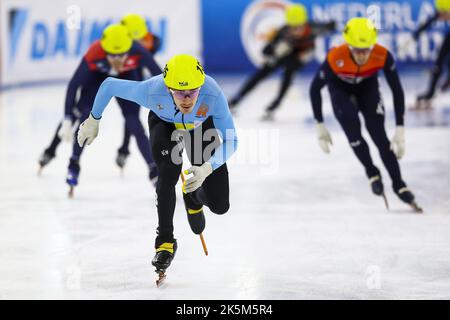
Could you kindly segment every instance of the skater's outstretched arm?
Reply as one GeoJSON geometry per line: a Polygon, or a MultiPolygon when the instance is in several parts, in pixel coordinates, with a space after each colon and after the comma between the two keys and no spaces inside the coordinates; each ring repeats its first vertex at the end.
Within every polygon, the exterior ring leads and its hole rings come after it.
{"type": "Polygon", "coordinates": [[[212,169],[215,170],[227,161],[235,151],[237,148],[238,140],[233,120],[231,114],[229,110],[228,103],[222,91],[215,102],[214,109],[213,122],[215,127],[218,131],[222,139],[222,143],[215,149],[215,154],[207,161],[212,165],[212,169]]]}
{"type": "Polygon", "coordinates": [[[332,139],[330,134],[326,128],[323,122],[322,105],[322,100],[321,91],[323,87],[327,85],[327,73],[332,71],[331,70],[327,61],[325,61],[318,70],[315,75],[311,84],[310,89],[310,98],[312,106],[314,117],[317,122],[315,126],[320,148],[326,153],[330,153],[330,148],[332,144],[332,139]]]}
{"type": "Polygon", "coordinates": [[[135,81],[125,80],[108,77],[102,84],[99,89],[95,98],[93,107],[90,115],[80,126],[77,137],[78,143],[82,148],[85,144],[90,145],[98,135],[100,119],[104,110],[111,99],[114,96],[131,101],[143,106],[148,106],[148,93],[151,86],[148,82],[152,80],[150,79],[146,81],[135,81]]]}
{"type": "Polygon", "coordinates": [[[396,122],[397,126],[403,126],[404,122],[405,104],[404,90],[403,90],[397,70],[395,61],[391,53],[388,52],[384,69],[384,73],[387,81],[391,89],[393,95],[393,99],[395,114],[396,122]]]}
{"type": "Polygon", "coordinates": [[[386,62],[384,68],[384,72],[388,83],[390,87],[393,94],[395,116],[396,120],[396,128],[395,133],[391,141],[390,147],[398,159],[401,159],[405,153],[405,144],[404,121],[405,103],[404,92],[397,72],[396,65],[391,53],[387,51],[387,55],[386,62]]]}
{"type": "Polygon", "coordinates": [[[74,74],[69,82],[66,94],[65,103],[65,117],[74,120],[73,109],[76,104],[76,97],[77,91],[86,81],[89,77],[91,72],[85,59],[82,59],[74,74]]]}
{"type": "Polygon", "coordinates": [[[92,116],[96,119],[100,119],[105,109],[112,97],[117,97],[134,102],[142,106],[147,107],[148,105],[148,94],[150,90],[148,82],[150,80],[142,81],[137,81],[125,80],[108,77],[101,85],[94,100],[94,104],[91,111],[92,116]]]}
{"type": "Polygon", "coordinates": [[[322,100],[321,91],[324,86],[326,86],[326,81],[325,68],[328,63],[325,61],[318,70],[315,75],[311,83],[309,92],[310,94],[310,100],[312,105],[313,113],[315,120],[320,123],[323,122],[322,105],[322,100]]]}

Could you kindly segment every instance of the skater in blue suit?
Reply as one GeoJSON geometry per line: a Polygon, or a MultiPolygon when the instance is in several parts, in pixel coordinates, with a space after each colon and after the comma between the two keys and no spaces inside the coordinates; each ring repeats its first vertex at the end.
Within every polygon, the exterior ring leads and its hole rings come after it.
{"type": "Polygon", "coordinates": [[[162,74],[145,81],[132,81],[110,78],[103,82],[97,94],[89,118],[80,125],[78,140],[79,146],[89,145],[97,136],[102,113],[113,96],[134,102],[150,110],[149,117],[150,144],[159,172],[157,187],[157,206],[159,222],[155,244],[156,254],[152,263],[158,270],[165,270],[170,264],[177,249],[177,243],[173,233],[173,218],[175,207],[175,186],[179,178],[182,167],[181,151],[184,146],[192,165],[184,174],[193,174],[183,185],[183,196],[189,223],[194,233],[201,234],[206,225],[203,210],[204,204],[215,214],[225,214],[229,208],[229,189],[228,172],[226,162],[237,148],[237,136],[226,98],[217,83],[210,77],[204,74],[203,68],[196,58],[183,54],[172,57],[166,65],[162,74]]]}

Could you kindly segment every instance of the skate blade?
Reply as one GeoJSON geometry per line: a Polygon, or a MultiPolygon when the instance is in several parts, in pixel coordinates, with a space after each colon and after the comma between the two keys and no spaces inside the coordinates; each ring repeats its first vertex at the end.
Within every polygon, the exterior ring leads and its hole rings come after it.
{"type": "Polygon", "coordinates": [[[72,186],[71,185],[69,189],[68,196],[71,200],[72,199],[74,195],[74,187],[72,186]]]}
{"type": "Polygon", "coordinates": [[[431,103],[429,104],[425,104],[413,105],[408,108],[409,111],[428,111],[433,110],[433,107],[431,103]]]}
{"type": "Polygon", "coordinates": [[[389,211],[389,204],[386,196],[384,192],[382,195],[382,196],[384,200],[385,205],[387,210],[389,211]]]}
{"type": "Polygon", "coordinates": [[[165,270],[156,270],[156,273],[158,273],[158,279],[156,281],[156,285],[158,288],[162,286],[165,282],[164,281],[166,278],[165,270]]]}
{"type": "Polygon", "coordinates": [[[43,168],[43,167],[44,166],[39,166],[37,174],[39,178],[42,174],[43,168]]]}
{"type": "Polygon", "coordinates": [[[417,112],[426,110],[426,108],[422,106],[418,106],[412,105],[414,106],[411,106],[407,109],[410,111],[416,112],[417,110],[417,112]]]}
{"type": "Polygon", "coordinates": [[[423,213],[423,209],[419,206],[418,205],[416,202],[412,202],[410,205],[415,212],[418,213],[423,213]]]}
{"type": "Polygon", "coordinates": [[[275,118],[272,116],[263,116],[259,119],[263,122],[275,122],[275,118]]]}
{"type": "Polygon", "coordinates": [[[202,233],[199,234],[200,238],[204,252],[207,257],[208,255],[208,250],[206,246],[206,244],[202,233]]]}

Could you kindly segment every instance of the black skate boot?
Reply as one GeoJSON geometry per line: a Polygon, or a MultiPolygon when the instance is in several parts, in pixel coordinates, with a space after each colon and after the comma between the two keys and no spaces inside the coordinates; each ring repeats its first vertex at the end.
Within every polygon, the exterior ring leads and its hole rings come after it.
{"type": "Polygon", "coordinates": [[[175,256],[177,249],[177,243],[175,238],[170,242],[161,242],[157,236],[155,243],[156,254],[152,261],[152,265],[156,268],[155,272],[157,273],[159,277],[156,281],[157,286],[161,285],[163,281],[166,277],[165,273],[167,268],[169,267],[172,261],[175,256]]]}
{"type": "Polygon", "coordinates": [[[195,202],[192,198],[190,193],[185,193],[183,186],[183,198],[187,214],[188,221],[192,231],[196,234],[201,234],[205,228],[205,218],[202,204],[195,202]]]}
{"type": "Polygon", "coordinates": [[[415,201],[415,197],[413,193],[406,187],[402,187],[401,189],[395,190],[395,192],[400,199],[404,202],[412,207],[416,212],[421,213],[423,212],[423,209],[417,205],[417,203],[415,201]]]}
{"type": "Polygon", "coordinates": [[[432,97],[430,97],[427,95],[423,95],[417,97],[415,105],[410,108],[413,111],[429,110],[432,109],[432,97]]]}
{"type": "Polygon", "coordinates": [[[157,183],[159,174],[157,167],[155,163],[153,163],[149,165],[149,178],[151,182],[155,188],[157,187],[157,183]]]}
{"type": "Polygon", "coordinates": [[[237,111],[237,105],[239,104],[240,100],[239,96],[234,98],[228,101],[228,104],[230,112],[234,115],[236,115],[237,111]]]}
{"type": "Polygon", "coordinates": [[[384,187],[380,176],[378,175],[377,175],[370,178],[369,179],[369,180],[372,190],[373,193],[378,196],[383,195],[384,191],[384,187]]]}
{"type": "Polygon", "coordinates": [[[42,171],[43,168],[48,165],[50,161],[54,158],[55,158],[55,153],[47,149],[46,149],[39,159],[39,163],[40,169],[39,167],[38,175],[40,175],[42,171]]]}
{"type": "Polygon", "coordinates": [[[239,102],[240,101],[239,97],[234,97],[234,98],[228,101],[229,108],[230,110],[235,108],[239,102]]]}
{"type": "Polygon", "coordinates": [[[71,159],[69,165],[68,169],[68,173],[66,177],[66,182],[69,186],[70,187],[69,192],[69,197],[72,198],[73,196],[74,187],[77,186],[78,182],[78,178],[80,171],[80,167],[79,162],[80,161],[71,159]]]}
{"type": "Polygon", "coordinates": [[[274,111],[269,109],[267,109],[261,118],[261,121],[274,121],[275,119],[274,115],[274,111]]]}
{"type": "Polygon", "coordinates": [[[117,165],[120,169],[123,169],[126,163],[126,161],[129,155],[129,151],[124,151],[119,149],[117,156],[115,160],[117,165]]]}
{"type": "Polygon", "coordinates": [[[373,193],[378,196],[382,196],[385,203],[386,209],[389,210],[389,204],[387,200],[386,196],[384,192],[384,187],[380,175],[375,175],[377,176],[372,176],[369,180],[372,190],[373,193]]]}
{"type": "Polygon", "coordinates": [[[177,247],[177,242],[175,238],[172,242],[166,242],[159,244],[156,248],[156,252],[155,256],[152,261],[152,265],[159,270],[166,270],[170,265],[176,253],[177,247]]]}

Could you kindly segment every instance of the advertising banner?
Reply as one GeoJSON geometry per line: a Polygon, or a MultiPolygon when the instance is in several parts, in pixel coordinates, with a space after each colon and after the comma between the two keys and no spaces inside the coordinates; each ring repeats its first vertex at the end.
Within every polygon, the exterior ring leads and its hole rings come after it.
{"type": "Polygon", "coordinates": [[[108,24],[120,21],[121,17],[128,13],[135,13],[140,14],[146,18],[149,29],[162,39],[161,49],[155,57],[160,64],[165,63],[170,56],[180,52],[193,54],[199,56],[201,52],[200,0],[167,0],[163,1],[153,0],[141,1],[117,0],[113,2],[104,0],[91,1],[87,0],[42,0],[38,1],[22,0],[0,0],[1,56],[1,84],[6,85],[27,82],[68,79],[72,74],[90,43],[100,38],[102,31],[108,24]]]}
{"type": "MultiPolygon", "coordinates": [[[[379,31],[379,43],[389,48],[399,62],[400,67],[419,65],[426,65],[433,61],[448,29],[448,25],[443,22],[436,22],[425,32],[421,36],[417,42],[413,41],[412,34],[419,26],[435,13],[434,1],[327,1],[320,0],[316,1],[301,1],[307,7],[310,21],[323,22],[334,20],[337,24],[337,31],[324,37],[317,38],[315,51],[312,66],[314,67],[323,60],[330,47],[343,42],[342,32],[346,23],[351,17],[364,16],[374,21],[379,31]]],[[[264,35],[283,25],[284,21],[284,9],[286,5],[300,1],[270,0],[249,1],[237,0],[227,1],[202,1],[204,57],[209,72],[241,72],[250,70],[262,62],[261,50],[266,42],[264,35]]]]}

